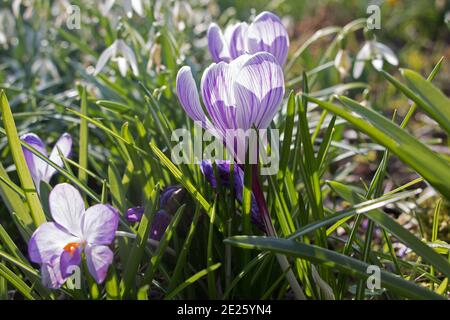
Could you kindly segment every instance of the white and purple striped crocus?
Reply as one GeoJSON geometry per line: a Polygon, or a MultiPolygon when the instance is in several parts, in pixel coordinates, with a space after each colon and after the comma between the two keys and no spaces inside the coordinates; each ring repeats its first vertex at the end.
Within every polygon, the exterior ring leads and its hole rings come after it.
{"type": "Polygon", "coordinates": [[[226,27],[224,34],[216,23],[210,25],[207,33],[208,47],[214,61],[218,62],[222,61],[229,62],[246,53],[269,52],[274,56],[280,65],[284,65],[286,61],[289,47],[289,39],[287,31],[278,16],[268,11],[259,14],[249,26],[246,22],[242,22],[226,27]]]}
{"type": "Polygon", "coordinates": [[[210,131],[225,142],[228,130],[232,131],[238,129],[247,130],[253,128],[266,130],[280,106],[285,92],[284,79],[282,68],[272,54],[265,52],[261,52],[253,54],[244,54],[229,63],[221,62],[211,64],[204,72],[201,80],[200,89],[203,102],[207,113],[202,108],[196,85],[190,67],[184,66],[179,70],[176,81],[177,94],[181,104],[188,115],[196,122],[201,123],[202,127],[210,131]]]}
{"type": "Polygon", "coordinates": [[[113,253],[109,247],[115,237],[115,233],[118,227],[119,217],[118,211],[109,205],[101,204],[94,205],[86,210],[83,199],[77,189],[66,183],[56,185],[49,195],[49,206],[54,222],[43,223],[33,234],[28,244],[28,251],[31,261],[41,265],[42,282],[48,288],[59,288],[73,272],[75,267],[81,263],[83,250],[84,251],[89,272],[97,283],[102,283],[106,277],[108,269],[113,260],[113,253]]]}
{"type": "MultiPolygon", "coordinates": [[[[59,138],[49,156],[47,152],[46,146],[40,138],[35,133],[29,133],[21,136],[21,140],[38,151],[60,167],[64,166],[63,160],[61,158],[58,151],[58,149],[65,158],[69,158],[72,150],[72,139],[71,134],[65,133],[59,138]]],[[[39,191],[41,181],[48,183],[57,170],[41,159],[26,148],[22,147],[27,165],[37,190],[39,191]]]]}

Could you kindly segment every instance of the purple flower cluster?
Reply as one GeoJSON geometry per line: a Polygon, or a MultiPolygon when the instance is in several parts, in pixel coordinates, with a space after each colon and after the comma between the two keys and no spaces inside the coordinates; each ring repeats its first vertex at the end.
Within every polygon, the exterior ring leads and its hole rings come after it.
{"type": "MultiPolygon", "coordinates": [[[[179,186],[169,186],[162,191],[160,197],[160,210],[157,211],[153,219],[151,226],[150,237],[151,239],[159,241],[162,237],[171,221],[172,215],[175,212],[179,205],[178,201],[178,197],[184,193],[184,190],[179,186]]],[[[141,206],[137,206],[128,209],[126,213],[126,219],[132,223],[136,222],[140,222],[144,213],[145,208],[141,206]]]]}
{"type": "MultiPolygon", "coordinates": [[[[217,172],[218,178],[219,176],[221,186],[228,188],[230,187],[231,174],[230,165],[230,161],[218,161],[216,164],[217,172]]],[[[244,172],[239,166],[235,166],[234,169],[233,182],[234,180],[233,186],[235,193],[236,198],[242,203],[243,196],[244,178],[244,172]]],[[[214,168],[212,162],[208,160],[204,160],[201,164],[201,171],[211,186],[212,188],[216,189],[218,184],[214,172],[214,168]]],[[[251,204],[251,222],[257,226],[260,230],[265,231],[265,226],[259,209],[256,202],[254,195],[252,193],[251,204]]]]}
{"type": "MultiPolygon", "coordinates": [[[[271,12],[263,12],[257,16],[250,25],[244,22],[236,24],[226,29],[224,34],[215,23],[210,25],[207,36],[209,49],[215,63],[211,64],[204,72],[200,84],[200,90],[206,113],[202,107],[199,94],[190,67],[184,66],[179,70],[176,81],[177,94],[183,108],[190,118],[222,140],[225,145],[228,130],[266,129],[279,109],[285,92],[284,76],[282,67],[286,60],[289,47],[289,39],[288,34],[280,19],[271,12]]],[[[265,231],[262,215],[267,213],[262,193],[253,191],[252,198],[252,221],[265,231]],[[261,202],[256,201],[256,195],[261,202]]],[[[235,174],[235,186],[237,200],[242,201],[243,179],[243,170],[236,165],[235,174]]],[[[213,173],[211,161],[203,161],[201,165],[203,173],[214,189],[218,185],[213,173]]],[[[219,177],[224,185],[229,184],[229,162],[219,162],[217,165],[219,177]]],[[[233,147],[228,145],[228,149],[234,157],[238,157],[233,147]]]]}

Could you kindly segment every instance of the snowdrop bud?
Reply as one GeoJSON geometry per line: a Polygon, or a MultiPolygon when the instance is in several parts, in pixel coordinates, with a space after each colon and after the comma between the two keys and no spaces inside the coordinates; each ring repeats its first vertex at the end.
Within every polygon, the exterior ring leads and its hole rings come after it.
{"type": "Polygon", "coordinates": [[[351,67],[351,60],[348,53],[345,49],[339,49],[335,58],[334,63],[335,67],[338,71],[341,77],[341,78],[345,78],[348,74],[351,67]]]}

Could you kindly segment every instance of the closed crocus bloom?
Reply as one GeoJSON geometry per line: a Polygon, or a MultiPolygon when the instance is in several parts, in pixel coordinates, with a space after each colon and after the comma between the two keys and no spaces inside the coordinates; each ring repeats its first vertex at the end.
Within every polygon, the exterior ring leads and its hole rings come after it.
{"type": "Polygon", "coordinates": [[[285,92],[283,71],[273,55],[265,52],[250,55],[246,54],[242,55],[228,64],[223,62],[214,63],[205,70],[201,82],[201,89],[202,97],[208,116],[202,109],[197,88],[189,66],[182,67],[178,73],[176,83],[178,97],[186,113],[195,121],[201,123],[204,128],[209,130],[215,135],[225,139],[227,130],[240,129],[246,130],[254,127],[258,129],[266,129],[272,120],[279,108],[285,92]]]}
{"type": "Polygon", "coordinates": [[[136,206],[136,207],[129,208],[126,212],[125,218],[126,216],[127,221],[132,222],[132,223],[141,221],[143,213],[144,213],[144,208],[140,206],[136,206]]]}
{"type": "MultiPolygon", "coordinates": [[[[217,172],[217,176],[219,177],[221,186],[225,188],[230,188],[231,172],[230,161],[225,160],[223,161],[217,161],[216,164],[217,172]]],[[[242,203],[243,196],[244,178],[244,173],[240,167],[236,165],[234,168],[234,175],[233,179],[234,183],[233,185],[236,197],[238,201],[242,203]]],[[[216,178],[214,171],[214,167],[211,161],[207,160],[203,160],[200,165],[201,171],[211,186],[212,188],[216,189],[218,184],[216,178]]],[[[257,205],[256,200],[252,193],[251,200],[251,222],[257,226],[260,230],[265,231],[263,219],[257,205]]]]}
{"type": "Polygon", "coordinates": [[[151,239],[159,241],[163,236],[166,230],[170,223],[172,216],[169,214],[164,210],[159,210],[155,215],[151,225],[150,237],[151,239]]]}
{"type": "Polygon", "coordinates": [[[120,74],[124,77],[127,75],[128,69],[130,65],[132,71],[135,76],[139,75],[138,67],[136,57],[132,49],[121,39],[117,39],[111,46],[104,50],[100,56],[96,65],[94,75],[100,73],[110,59],[115,62],[117,62],[120,74]]]}
{"type": "Polygon", "coordinates": [[[183,200],[184,194],[185,196],[185,191],[182,187],[178,185],[173,185],[175,186],[169,186],[162,190],[160,196],[160,208],[165,210],[170,214],[174,214],[181,204],[183,200]]]}
{"type": "MultiPolygon", "coordinates": [[[[72,146],[72,139],[71,134],[65,133],[59,138],[49,156],[47,152],[46,147],[42,140],[35,133],[29,133],[21,136],[21,140],[38,151],[60,167],[64,166],[63,160],[60,158],[59,151],[66,158],[70,157],[72,146]]],[[[38,192],[41,181],[49,183],[51,178],[55,174],[57,170],[38,157],[25,147],[22,147],[26,162],[35,185],[38,190],[38,192]]]]}
{"type": "Polygon", "coordinates": [[[119,217],[118,211],[109,205],[98,204],[86,209],[80,193],[71,185],[65,183],[56,185],[49,195],[49,206],[54,222],[43,223],[32,235],[28,244],[28,251],[31,261],[41,264],[42,281],[44,285],[50,288],[59,288],[73,272],[73,268],[81,263],[83,251],[85,253],[86,261],[89,272],[97,283],[102,283],[106,277],[109,266],[113,259],[113,253],[109,247],[115,237],[115,233],[118,227],[119,217]]]}
{"type": "MultiPolygon", "coordinates": [[[[170,223],[172,217],[166,210],[162,209],[157,211],[152,221],[150,228],[151,229],[150,234],[151,239],[159,241],[162,237],[164,235],[165,231],[170,223]]],[[[128,209],[126,213],[126,219],[132,223],[136,222],[140,222],[144,213],[144,207],[139,206],[133,207],[128,209]]]]}
{"type": "Polygon", "coordinates": [[[268,52],[272,54],[280,65],[284,65],[286,61],[289,47],[289,39],[287,31],[279,17],[272,13],[266,11],[258,15],[250,25],[244,22],[235,24],[227,28],[224,34],[215,22],[210,25],[207,36],[208,40],[208,47],[214,61],[218,62],[222,61],[229,62],[246,53],[268,52]]]}

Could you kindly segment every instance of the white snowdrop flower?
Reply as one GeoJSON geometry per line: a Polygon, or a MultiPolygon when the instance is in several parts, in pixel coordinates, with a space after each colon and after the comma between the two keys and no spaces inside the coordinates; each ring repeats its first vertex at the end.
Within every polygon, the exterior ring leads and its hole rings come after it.
{"type": "Polygon", "coordinates": [[[31,67],[31,72],[36,75],[37,75],[39,79],[43,80],[45,82],[49,79],[56,80],[60,79],[60,76],[56,67],[52,61],[49,58],[43,57],[36,59],[33,63],[31,67]]]}
{"type": "Polygon", "coordinates": [[[139,75],[138,67],[136,57],[132,49],[121,39],[117,39],[111,46],[104,50],[100,56],[96,65],[94,75],[97,75],[105,66],[109,59],[117,63],[120,73],[124,78],[128,71],[128,67],[130,66],[132,71],[135,76],[139,75]]]}
{"type": "MultiPolygon", "coordinates": [[[[133,11],[137,13],[139,16],[143,17],[144,15],[144,6],[142,0],[123,0],[123,7],[125,11],[128,18],[132,18],[133,16],[133,11]]],[[[99,8],[103,15],[107,15],[113,6],[115,2],[115,0],[104,0],[99,3],[99,8]]]]}
{"type": "Polygon", "coordinates": [[[360,77],[364,68],[366,61],[370,60],[373,66],[377,70],[382,70],[384,59],[391,65],[397,66],[399,62],[395,54],[390,48],[374,39],[367,41],[366,42],[357,55],[353,70],[353,77],[356,79],[360,77]]]}
{"type": "Polygon", "coordinates": [[[11,39],[14,35],[15,31],[15,21],[14,17],[9,10],[5,9],[4,9],[0,11],[0,46],[6,49],[8,48],[8,43],[10,43],[11,39]]]}
{"type": "Polygon", "coordinates": [[[345,78],[348,74],[349,71],[351,67],[351,61],[347,51],[344,49],[339,49],[337,53],[334,61],[334,65],[335,67],[338,71],[341,77],[341,78],[345,78]]]}

